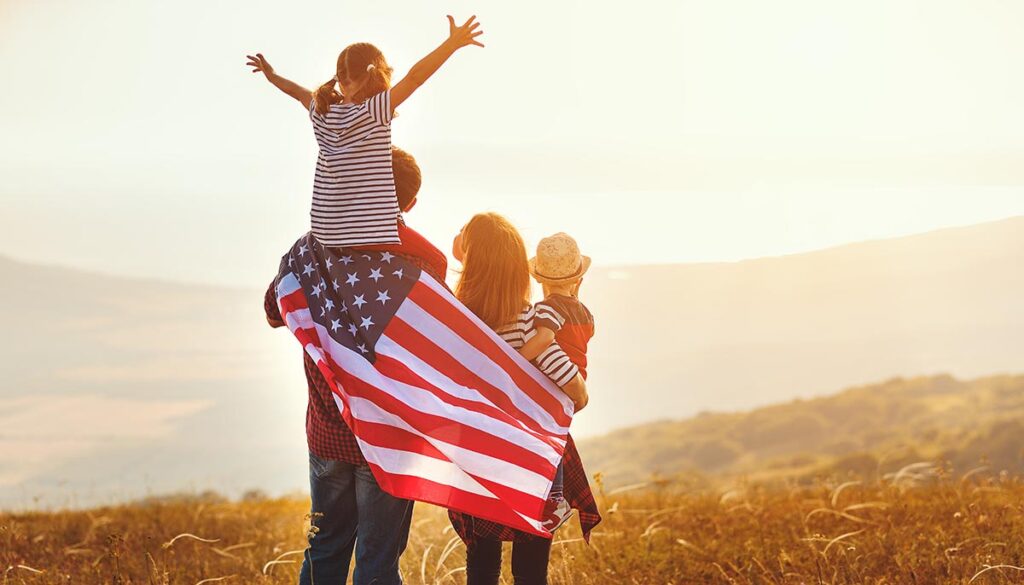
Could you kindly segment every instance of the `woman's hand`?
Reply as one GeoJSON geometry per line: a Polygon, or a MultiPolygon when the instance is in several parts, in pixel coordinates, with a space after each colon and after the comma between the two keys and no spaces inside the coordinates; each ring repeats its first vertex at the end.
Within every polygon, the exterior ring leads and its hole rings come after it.
{"type": "Polygon", "coordinates": [[[574,412],[579,412],[589,403],[589,395],[587,391],[586,384],[581,375],[577,374],[572,380],[561,388],[572,401],[574,405],[574,412]]]}
{"type": "Polygon", "coordinates": [[[255,55],[247,55],[248,60],[246,64],[247,66],[252,67],[252,72],[255,73],[262,72],[269,81],[274,74],[274,69],[260,52],[255,55]]]}
{"type": "Polygon", "coordinates": [[[480,23],[476,21],[476,15],[472,16],[461,26],[456,26],[454,18],[450,15],[447,16],[450,27],[450,35],[447,42],[451,45],[453,50],[472,45],[483,47],[485,46],[475,39],[484,33],[482,30],[476,30],[480,27],[480,23]]]}

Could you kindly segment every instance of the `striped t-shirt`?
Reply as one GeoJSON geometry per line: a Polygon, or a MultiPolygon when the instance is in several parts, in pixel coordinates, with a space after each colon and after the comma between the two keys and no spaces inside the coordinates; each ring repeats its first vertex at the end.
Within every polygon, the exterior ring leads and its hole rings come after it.
{"type": "MultiPolygon", "coordinates": [[[[552,342],[533,362],[538,368],[543,373],[556,384],[561,387],[571,382],[579,372],[578,368],[556,342],[552,342]]],[[[501,328],[496,331],[500,337],[514,349],[519,349],[537,333],[534,324],[535,312],[533,306],[526,306],[514,322],[501,328]]]]}
{"type": "Polygon", "coordinates": [[[392,167],[391,138],[392,109],[389,89],[359,104],[332,104],[325,116],[315,110],[315,99],[310,105],[310,116],[319,148],[314,183],[311,213],[312,234],[324,245],[341,247],[363,245],[400,243],[397,224],[399,212],[392,167]]]}

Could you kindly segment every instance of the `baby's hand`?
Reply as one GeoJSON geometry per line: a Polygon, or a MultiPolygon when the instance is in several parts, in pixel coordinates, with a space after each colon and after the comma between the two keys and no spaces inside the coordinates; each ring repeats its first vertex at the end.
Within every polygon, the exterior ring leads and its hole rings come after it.
{"type": "Polygon", "coordinates": [[[260,52],[255,55],[247,55],[248,61],[246,65],[253,68],[252,73],[262,72],[268,79],[274,74],[274,69],[260,52]]]}
{"type": "Polygon", "coordinates": [[[485,46],[475,39],[484,33],[482,30],[477,30],[480,25],[476,20],[476,15],[472,16],[461,26],[456,26],[454,19],[451,15],[448,15],[450,30],[450,35],[448,41],[456,49],[471,45],[475,45],[481,47],[485,46]]]}

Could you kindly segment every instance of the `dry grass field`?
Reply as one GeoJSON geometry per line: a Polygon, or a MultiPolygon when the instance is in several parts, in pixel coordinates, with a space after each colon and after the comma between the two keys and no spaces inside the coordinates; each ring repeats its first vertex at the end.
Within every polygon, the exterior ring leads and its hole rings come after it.
{"type": "MultiPolygon", "coordinates": [[[[599,499],[606,519],[596,530],[590,547],[582,542],[575,525],[557,533],[549,579],[553,585],[656,585],[701,583],[812,584],[875,584],[1018,583],[1024,581],[1024,481],[979,471],[969,477],[952,478],[923,465],[910,467],[878,484],[868,485],[858,482],[828,483],[784,489],[741,485],[728,490],[690,489],[678,483],[602,492],[599,499]]],[[[231,503],[211,496],[163,500],[85,511],[50,513],[0,514],[0,584],[113,583],[127,584],[294,583],[305,542],[307,503],[301,499],[253,499],[231,503]]],[[[463,584],[464,549],[441,510],[420,505],[402,566],[407,584],[463,584]]]]}

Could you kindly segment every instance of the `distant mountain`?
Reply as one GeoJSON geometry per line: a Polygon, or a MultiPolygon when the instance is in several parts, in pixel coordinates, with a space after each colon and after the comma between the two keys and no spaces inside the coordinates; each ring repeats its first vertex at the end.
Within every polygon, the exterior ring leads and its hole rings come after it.
{"type": "MultiPolygon", "coordinates": [[[[583,298],[597,316],[597,332],[590,354],[591,405],[573,422],[578,439],[655,420],[678,419],[706,410],[739,410],[887,378],[948,372],[961,378],[1024,370],[1020,333],[1024,325],[1024,217],[1010,220],[778,258],[714,264],[595,268],[584,283],[583,298]]],[[[254,487],[277,493],[306,486],[304,423],[305,387],[298,344],[284,331],[270,331],[262,314],[263,291],[209,287],[116,277],[24,263],[0,257],[0,320],[5,334],[0,337],[0,506],[34,501],[90,504],[106,498],[129,497],[190,487],[236,493],[254,487]]],[[[591,450],[594,461],[609,461],[591,450]]]]}
{"type": "Polygon", "coordinates": [[[573,422],[578,436],[592,435],[643,422],[689,416],[705,410],[736,410],[835,391],[840,388],[896,377],[947,373],[964,378],[1024,370],[1024,216],[1014,219],[893,239],[859,243],[810,253],[729,263],[631,267],[598,270],[585,281],[581,296],[596,315],[597,331],[590,354],[591,405],[573,422]]]}
{"type": "Polygon", "coordinates": [[[771,406],[740,413],[716,414],[706,413],[681,421],[652,423],[618,431],[580,443],[580,451],[589,468],[602,471],[609,486],[649,480],[653,476],[671,477],[688,472],[717,476],[742,476],[757,480],[789,480],[852,472],[862,478],[871,478],[916,462],[932,461],[961,475],[984,464],[991,471],[1007,470],[1019,474],[1024,473],[1024,376],[994,376],[964,382],[947,375],[894,380],[850,389],[835,395],[771,406]]]}
{"type": "Polygon", "coordinates": [[[306,390],[299,347],[287,334],[270,330],[263,315],[263,290],[236,290],[93,274],[65,268],[31,265],[0,257],[0,287],[4,292],[0,313],[4,334],[0,339],[0,506],[41,501],[51,504],[87,504],[193,487],[200,489],[221,486],[230,494],[255,486],[277,491],[302,488],[307,482],[304,424],[306,390]]]}

